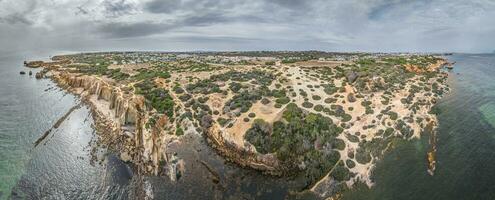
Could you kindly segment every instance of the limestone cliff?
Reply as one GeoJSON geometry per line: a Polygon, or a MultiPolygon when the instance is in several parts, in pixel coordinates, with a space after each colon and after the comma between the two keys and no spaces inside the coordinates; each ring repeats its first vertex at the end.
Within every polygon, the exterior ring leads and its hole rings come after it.
{"type": "Polygon", "coordinates": [[[52,70],[50,76],[54,80],[62,87],[75,94],[80,95],[84,102],[91,106],[96,128],[100,134],[103,144],[107,145],[116,150],[120,153],[122,160],[132,162],[137,167],[140,172],[155,174],[159,174],[159,161],[165,157],[162,153],[168,138],[163,128],[168,122],[166,116],[158,119],[154,126],[146,128],[146,124],[149,119],[149,112],[146,107],[144,97],[130,93],[128,87],[115,85],[110,81],[105,80],[95,77],[62,71],[52,70]]]}
{"type": "Polygon", "coordinates": [[[282,170],[280,169],[281,165],[279,165],[278,161],[273,154],[269,154],[265,155],[257,153],[255,151],[245,147],[241,147],[237,146],[234,142],[230,142],[223,134],[225,133],[218,129],[220,128],[215,123],[206,133],[209,141],[212,145],[221,155],[227,159],[244,167],[249,167],[258,170],[262,171],[265,173],[273,175],[281,175],[282,170]]]}

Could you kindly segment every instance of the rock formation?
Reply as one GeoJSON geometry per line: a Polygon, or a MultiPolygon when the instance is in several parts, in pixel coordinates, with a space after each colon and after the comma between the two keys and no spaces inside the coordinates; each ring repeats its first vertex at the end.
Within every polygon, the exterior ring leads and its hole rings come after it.
{"type": "Polygon", "coordinates": [[[74,74],[63,71],[52,71],[51,78],[57,82],[62,87],[73,93],[81,96],[82,100],[90,106],[95,120],[96,127],[102,138],[104,144],[108,145],[120,152],[121,156],[124,161],[128,161],[136,165],[141,172],[152,174],[158,174],[159,170],[159,160],[163,158],[162,151],[165,147],[167,137],[161,137],[164,131],[162,127],[164,127],[168,120],[164,117],[158,120],[153,127],[146,128],[146,124],[150,118],[142,96],[132,94],[128,94],[121,89],[126,87],[113,85],[109,82],[95,77],[84,75],[74,74]]]}

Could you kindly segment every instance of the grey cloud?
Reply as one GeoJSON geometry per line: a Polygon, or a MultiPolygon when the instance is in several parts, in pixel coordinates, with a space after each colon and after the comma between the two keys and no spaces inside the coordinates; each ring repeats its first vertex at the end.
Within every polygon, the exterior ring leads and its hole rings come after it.
{"type": "Polygon", "coordinates": [[[468,2],[461,0],[422,0],[418,1],[400,0],[348,0],[344,1],[332,0],[184,0],[75,0],[69,3],[51,0],[25,0],[15,4],[7,4],[8,1],[0,0],[0,8],[5,7],[0,14],[0,45],[11,47],[17,46],[25,48],[18,41],[26,41],[26,47],[49,45],[75,49],[108,48],[152,49],[172,50],[201,49],[208,50],[245,49],[298,50],[309,49],[359,51],[430,51],[441,50],[462,51],[492,51],[495,44],[495,39],[489,36],[495,35],[495,2],[491,0],[475,0],[468,2]],[[165,47],[158,45],[153,41],[170,42],[175,45],[165,47]],[[63,42],[58,38],[65,38],[63,42]]]}
{"type": "Polygon", "coordinates": [[[108,23],[102,24],[97,27],[97,31],[103,35],[107,38],[127,38],[148,36],[151,35],[165,33],[174,29],[183,27],[206,26],[213,24],[235,21],[239,19],[250,18],[251,21],[256,19],[253,17],[238,17],[230,18],[226,16],[219,13],[213,14],[209,13],[199,16],[192,16],[184,17],[178,20],[174,21],[160,23],[147,21],[145,22],[132,23],[120,22],[108,23]]]}
{"type": "Polygon", "coordinates": [[[181,0],[154,0],[145,4],[145,9],[150,12],[155,13],[170,13],[172,12],[181,6],[182,2],[181,0]]]}
{"type": "Polygon", "coordinates": [[[13,13],[4,17],[0,18],[0,22],[6,23],[12,25],[18,24],[27,25],[32,25],[33,23],[30,19],[26,18],[26,16],[20,13],[13,13]]]}
{"type": "Polygon", "coordinates": [[[140,37],[163,33],[179,27],[188,26],[199,25],[197,26],[206,25],[213,23],[212,20],[225,20],[220,16],[208,16],[204,18],[200,17],[192,16],[194,17],[185,18],[179,21],[169,22],[167,23],[163,22],[161,23],[148,21],[132,23],[122,22],[105,23],[105,24],[98,25],[97,30],[102,35],[107,38],[125,38],[140,37]]]}
{"type": "Polygon", "coordinates": [[[298,10],[303,11],[301,10],[306,10],[312,2],[316,2],[317,1],[309,0],[269,0],[266,2],[272,3],[276,5],[291,9],[298,10]]]}
{"type": "MultiPolygon", "coordinates": [[[[30,0],[28,1],[22,2],[25,4],[21,4],[19,5],[24,5],[24,7],[19,7],[18,9],[14,10],[13,9],[11,13],[7,13],[4,17],[0,17],[0,23],[5,23],[11,25],[24,25],[28,26],[33,24],[33,22],[28,15],[30,15],[37,7],[38,3],[34,0],[30,0]]],[[[4,3],[1,0],[0,3],[4,3]]]]}
{"type": "Polygon", "coordinates": [[[77,8],[76,15],[83,14],[81,15],[86,15],[90,13],[82,6],[78,6],[77,8]]]}
{"type": "Polygon", "coordinates": [[[202,14],[210,12],[219,12],[221,13],[231,11],[235,11],[237,7],[242,5],[246,2],[239,0],[152,0],[144,5],[145,12],[146,11],[157,14],[171,14],[175,12],[186,11],[192,13],[202,14]]]}
{"type": "Polygon", "coordinates": [[[169,30],[169,29],[173,28],[173,25],[163,24],[151,22],[126,23],[119,23],[113,22],[115,23],[108,23],[97,26],[97,31],[104,35],[105,37],[110,38],[122,38],[139,37],[151,35],[169,30]]]}
{"type": "MultiPolygon", "coordinates": [[[[406,9],[410,11],[419,10],[421,10],[421,8],[428,7],[428,4],[432,1],[426,0],[411,1],[409,0],[385,0],[385,1],[378,3],[377,3],[375,7],[374,5],[368,14],[369,19],[374,20],[382,20],[387,17],[387,14],[394,13],[394,11],[402,9],[406,9]]],[[[388,17],[388,19],[397,20],[397,15],[393,16],[395,17],[388,17]]],[[[408,14],[412,14],[407,12],[403,13],[399,13],[395,12],[395,14],[399,14],[401,15],[408,14]]]]}
{"type": "Polygon", "coordinates": [[[210,13],[200,16],[193,16],[185,18],[184,20],[180,22],[180,25],[187,26],[201,26],[208,25],[214,23],[221,23],[230,21],[231,20],[227,17],[219,13],[210,13]]]}
{"type": "Polygon", "coordinates": [[[114,17],[119,17],[119,16],[131,14],[136,8],[135,7],[132,3],[127,2],[127,0],[107,0],[103,2],[103,6],[105,7],[105,11],[107,15],[107,16],[114,17]]]}

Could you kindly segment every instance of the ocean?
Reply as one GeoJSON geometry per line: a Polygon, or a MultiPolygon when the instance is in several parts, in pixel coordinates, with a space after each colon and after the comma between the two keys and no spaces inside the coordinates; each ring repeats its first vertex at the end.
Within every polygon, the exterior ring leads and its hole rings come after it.
{"type": "MultiPolygon", "coordinates": [[[[127,199],[134,196],[132,192],[136,187],[135,178],[129,165],[121,162],[111,151],[103,147],[93,148],[98,138],[92,127],[93,122],[88,108],[83,106],[75,111],[36,148],[33,143],[73,106],[79,103],[78,98],[61,90],[49,79],[38,80],[33,77],[36,70],[22,67],[23,60],[43,58],[47,59],[49,55],[20,53],[0,56],[0,199],[127,199]],[[26,71],[26,75],[19,75],[20,70],[26,71]],[[33,76],[28,75],[29,70],[33,70],[33,76]]],[[[446,58],[456,62],[448,80],[452,91],[437,104],[440,109],[437,151],[437,168],[434,176],[428,175],[426,155],[429,146],[427,137],[403,142],[385,155],[384,159],[378,163],[373,176],[376,184],[370,189],[362,185],[343,194],[346,199],[495,199],[495,149],[495,54],[455,54],[446,58]]],[[[178,155],[195,161],[187,162],[190,169],[187,175],[175,183],[163,177],[147,176],[145,180],[156,199],[199,199],[204,198],[237,199],[283,199],[289,187],[297,187],[297,180],[288,180],[264,176],[255,171],[238,167],[225,161],[207,146],[201,138],[191,138],[189,143],[196,148],[177,148],[178,155]],[[211,174],[202,166],[202,162],[210,165],[211,170],[218,171],[220,178],[219,184],[214,184],[211,180],[211,174]]]]}
{"type": "Polygon", "coordinates": [[[23,60],[30,57],[47,59],[48,55],[36,57],[29,54],[16,54],[0,57],[0,185],[0,199],[73,199],[95,199],[99,198],[116,199],[126,199],[128,192],[128,186],[132,177],[132,171],[117,158],[102,148],[95,153],[98,157],[105,158],[105,162],[93,161],[90,149],[90,144],[97,140],[92,127],[93,122],[88,107],[83,107],[76,110],[62,123],[58,129],[54,129],[36,148],[33,143],[74,105],[78,103],[78,98],[63,91],[48,79],[38,80],[34,78],[35,70],[23,67],[23,60]],[[19,74],[21,70],[26,72],[25,76],[19,74]],[[28,75],[29,70],[33,71],[33,76],[28,75]]]}

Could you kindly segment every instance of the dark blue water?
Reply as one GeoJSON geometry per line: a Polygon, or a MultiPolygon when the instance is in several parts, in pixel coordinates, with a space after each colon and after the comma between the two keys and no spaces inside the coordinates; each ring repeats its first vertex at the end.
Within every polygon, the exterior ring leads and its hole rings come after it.
{"type": "Polygon", "coordinates": [[[451,61],[456,61],[455,69],[450,74],[451,93],[440,101],[439,106],[441,113],[438,117],[440,123],[438,133],[437,169],[434,176],[428,175],[426,168],[427,164],[426,153],[429,147],[427,137],[411,142],[405,142],[386,156],[384,160],[378,164],[375,173],[376,184],[371,190],[364,187],[359,187],[358,191],[350,191],[344,195],[348,199],[409,199],[413,200],[420,199],[495,199],[495,55],[491,54],[484,55],[455,55],[447,58],[451,61]]]}

